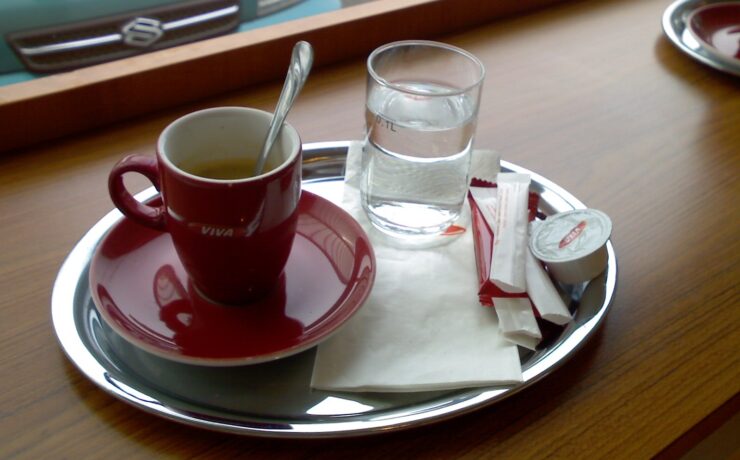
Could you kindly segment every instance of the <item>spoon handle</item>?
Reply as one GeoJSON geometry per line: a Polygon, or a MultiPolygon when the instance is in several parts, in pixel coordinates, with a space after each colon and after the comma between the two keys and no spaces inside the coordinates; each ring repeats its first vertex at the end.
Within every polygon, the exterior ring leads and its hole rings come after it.
{"type": "Polygon", "coordinates": [[[310,44],[304,41],[300,41],[295,44],[292,52],[291,59],[286,78],[277,104],[275,110],[274,117],[270,125],[255,168],[254,175],[260,175],[263,171],[267,158],[289,112],[296,97],[304,85],[310,71],[313,61],[313,50],[310,44]]]}

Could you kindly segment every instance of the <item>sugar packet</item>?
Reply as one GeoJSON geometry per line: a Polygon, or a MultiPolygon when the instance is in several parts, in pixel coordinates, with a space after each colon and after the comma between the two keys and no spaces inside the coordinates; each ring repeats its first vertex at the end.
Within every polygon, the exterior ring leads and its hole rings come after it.
{"type": "MultiPolygon", "coordinates": [[[[534,349],[542,337],[530,300],[525,293],[507,293],[494,283],[490,276],[493,259],[492,255],[495,243],[494,232],[498,211],[498,190],[496,184],[474,179],[469,190],[469,197],[479,282],[479,302],[483,305],[494,307],[499,320],[499,330],[507,340],[529,349],[534,349]]],[[[539,197],[535,194],[530,194],[525,211],[534,218],[539,197]]]]}
{"type": "MultiPolygon", "coordinates": [[[[506,292],[497,286],[490,277],[495,241],[495,233],[498,203],[498,185],[490,182],[474,179],[471,184],[469,196],[476,250],[476,260],[479,278],[479,300],[482,305],[495,307],[501,332],[508,340],[530,349],[534,349],[542,337],[540,326],[551,332],[555,326],[545,324],[542,320],[561,326],[568,323],[572,318],[558,291],[540,262],[533,257],[527,243],[523,244],[526,293],[514,293],[506,292]]],[[[526,210],[528,220],[534,225],[539,199],[537,193],[529,193],[526,210]]]]}
{"type": "Polygon", "coordinates": [[[528,174],[508,173],[499,173],[497,177],[498,188],[496,214],[493,231],[496,236],[493,247],[492,262],[489,277],[495,285],[505,292],[512,293],[521,293],[526,292],[526,252],[528,245],[528,219],[527,206],[531,179],[528,174]]]}

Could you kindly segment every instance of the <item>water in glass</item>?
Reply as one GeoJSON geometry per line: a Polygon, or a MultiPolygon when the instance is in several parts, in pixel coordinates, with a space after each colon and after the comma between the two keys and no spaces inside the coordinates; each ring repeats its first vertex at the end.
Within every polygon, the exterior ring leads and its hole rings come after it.
{"type": "Polygon", "coordinates": [[[366,109],[366,141],[364,146],[362,191],[363,205],[368,215],[376,226],[396,234],[435,234],[443,231],[458,217],[467,191],[468,175],[476,118],[477,102],[467,93],[455,93],[453,88],[429,82],[415,81],[411,82],[394,82],[395,89],[384,86],[374,86],[368,95],[366,109]]]}

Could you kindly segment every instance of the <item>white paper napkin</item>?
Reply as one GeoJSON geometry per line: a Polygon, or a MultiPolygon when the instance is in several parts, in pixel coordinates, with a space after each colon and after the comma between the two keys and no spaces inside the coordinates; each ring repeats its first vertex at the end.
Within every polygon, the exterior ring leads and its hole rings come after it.
{"type": "MultiPolygon", "coordinates": [[[[473,242],[466,205],[466,216],[461,219],[467,229],[462,235],[441,237],[450,241],[430,247],[401,248],[397,242],[375,229],[364,214],[359,199],[359,174],[361,167],[362,144],[357,142],[351,145],[348,153],[343,206],[363,227],[370,237],[376,254],[377,272],[373,289],[365,305],[339,332],[318,347],[312,381],[313,388],[346,391],[372,391],[393,392],[439,390],[521,382],[522,376],[517,346],[503,338],[499,330],[495,311],[480,305],[477,298],[478,287],[473,242]]],[[[491,167],[491,160],[474,154],[473,168],[491,167]]]]}

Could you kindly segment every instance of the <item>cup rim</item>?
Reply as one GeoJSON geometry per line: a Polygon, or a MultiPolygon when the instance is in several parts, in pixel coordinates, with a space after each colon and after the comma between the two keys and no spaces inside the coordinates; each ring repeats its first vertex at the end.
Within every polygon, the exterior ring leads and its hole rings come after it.
{"type": "Polygon", "coordinates": [[[178,118],[169,124],[160,134],[157,143],[157,155],[170,171],[197,182],[216,184],[236,184],[256,182],[278,174],[292,165],[302,149],[301,139],[296,129],[286,121],[283,125],[283,130],[287,129],[288,135],[297,146],[287,159],[281,163],[278,167],[257,176],[253,176],[237,179],[216,179],[195,175],[184,170],[171,161],[165,153],[164,145],[165,140],[178,125],[185,123],[195,118],[205,117],[218,112],[248,113],[266,116],[271,120],[274,114],[263,110],[248,107],[230,106],[203,109],[189,113],[178,118]]]}
{"type": "Polygon", "coordinates": [[[467,58],[477,65],[480,71],[479,77],[471,84],[459,89],[449,90],[433,94],[437,96],[443,97],[463,94],[482,84],[485,78],[486,72],[485,67],[480,59],[471,53],[461,48],[445,43],[427,40],[402,40],[388,43],[377,48],[368,56],[367,63],[368,74],[377,82],[383,86],[390,88],[397,91],[415,95],[430,96],[430,92],[420,91],[401,86],[388,81],[377,73],[372,65],[373,59],[381,53],[386,51],[391,48],[397,48],[407,46],[424,46],[443,49],[459,54],[467,58]]]}

